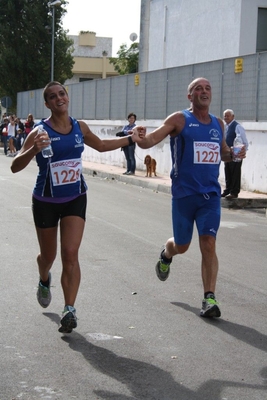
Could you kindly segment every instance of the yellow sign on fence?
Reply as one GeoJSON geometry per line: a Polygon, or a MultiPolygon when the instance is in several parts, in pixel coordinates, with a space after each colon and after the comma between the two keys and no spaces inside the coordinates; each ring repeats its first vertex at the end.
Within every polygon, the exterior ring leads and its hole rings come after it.
{"type": "Polygon", "coordinates": [[[139,85],[139,74],[136,74],[134,80],[134,82],[136,86],[139,85]]]}
{"type": "Polygon", "coordinates": [[[235,73],[239,73],[243,72],[243,58],[239,58],[235,59],[235,73]]]}

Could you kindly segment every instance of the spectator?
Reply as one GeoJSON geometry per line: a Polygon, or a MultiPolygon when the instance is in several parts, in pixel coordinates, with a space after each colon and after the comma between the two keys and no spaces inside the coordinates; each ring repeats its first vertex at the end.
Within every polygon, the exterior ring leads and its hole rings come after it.
{"type": "MultiPolygon", "coordinates": [[[[224,163],[225,181],[226,186],[221,196],[227,199],[233,199],[238,197],[240,191],[241,183],[241,174],[242,160],[239,162],[235,162],[233,161],[224,163]]],[[[225,136],[227,145],[231,148],[233,145],[234,140],[237,134],[240,134],[241,137],[247,152],[248,148],[248,143],[245,131],[243,127],[235,120],[234,111],[230,109],[226,109],[223,114],[225,123],[225,136]]]]}
{"type": "Polygon", "coordinates": [[[16,150],[18,151],[20,150],[24,140],[24,125],[20,119],[21,118],[16,117],[15,121],[16,123],[17,136],[16,137],[17,141],[16,146],[16,150]]]}
{"type": "Polygon", "coordinates": [[[14,157],[16,154],[16,133],[17,135],[16,129],[15,118],[16,117],[12,116],[10,117],[10,121],[7,128],[8,132],[8,144],[10,152],[9,152],[8,156],[14,157]]]}
{"type": "Polygon", "coordinates": [[[33,115],[31,114],[29,114],[26,121],[25,120],[24,129],[25,139],[29,133],[30,133],[33,128],[35,123],[34,120],[33,115]]]}
{"type": "Polygon", "coordinates": [[[3,124],[5,120],[7,117],[7,116],[6,112],[2,114],[1,120],[1,124],[3,124]]]}
{"type": "Polygon", "coordinates": [[[19,117],[17,117],[15,118],[15,122],[18,130],[19,127],[22,131],[23,133],[24,131],[24,125],[19,117]]]}
{"type": "Polygon", "coordinates": [[[7,155],[8,147],[8,129],[9,119],[6,117],[5,117],[3,122],[0,127],[1,136],[1,140],[4,146],[4,154],[7,155]]]}
{"type": "Polygon", "coordinates": [[[20,129],[22,128],[17,128],[16,144],[16,150],[19,151],[21,149],[23,141],[24,141],[24,136],[23,138],[24,132],[20,129]]]}
{"type": "MultiPolygon", "coordinates": [[[[135,153],[135,142],[133,145],[129,145],[122,147],[126,160],[127,166],[127,170],[122,174],[127,175],[134,175],[135,173],[136,166],[135,153]]],[[[136,115],[134,113],[130,113],[127,118],[129,123],[123,127],[122,131],[126,137],[129,133],[136,125],[135,123],[136,119],[136,115]]]]}

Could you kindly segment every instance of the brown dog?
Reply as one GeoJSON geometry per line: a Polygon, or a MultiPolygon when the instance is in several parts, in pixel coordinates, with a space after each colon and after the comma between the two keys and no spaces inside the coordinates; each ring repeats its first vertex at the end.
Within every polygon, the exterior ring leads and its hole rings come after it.
{"type": "Polygon", "coordinates": [[[150,155],[146,155],[145,160],[144,158],[144,163],[146,166],[146,177],[152,177],[152,173],[154,173],[154,176],[158,176],[156,174],[156,164],[157,164],[155,159],[153,159],[150,155]]]}

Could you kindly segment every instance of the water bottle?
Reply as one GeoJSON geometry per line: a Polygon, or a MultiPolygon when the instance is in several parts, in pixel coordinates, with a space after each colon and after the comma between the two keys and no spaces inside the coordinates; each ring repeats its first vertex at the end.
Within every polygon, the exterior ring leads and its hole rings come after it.
{"type": "Polygon", "coordinates": [[[233,161],[236,162],[241,162],[242,159],[238,157],[238,155],[244,145],[240,134],[236,134],[236,138],[234,139],[233,146],[233,161]]]}
{"type": "MultiPolygon", "coordinates": [[[[42,149],[42,154],[44,158],[48,158],[53,156],[53,152],[52,148],[51,143],[48,143],[50,144],[46,147],[42,149]]],[[[43,127],[43,125],[39,125],[38,129],[38,133],[46,132],[43,127]]],[[[44,142],[50,142],[50,139],[48,140],[44,140],[44,142]]]]}

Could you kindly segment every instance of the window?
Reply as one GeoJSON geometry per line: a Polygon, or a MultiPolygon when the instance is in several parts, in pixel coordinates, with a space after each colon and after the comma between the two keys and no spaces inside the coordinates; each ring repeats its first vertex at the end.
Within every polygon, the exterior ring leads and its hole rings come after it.
{"type": "Polygon", "coordinates": [[[257,39],[256,52],[258,52],[267,51],[267,8],[258,8],[258,18],[257,35],[257,39]]]}

